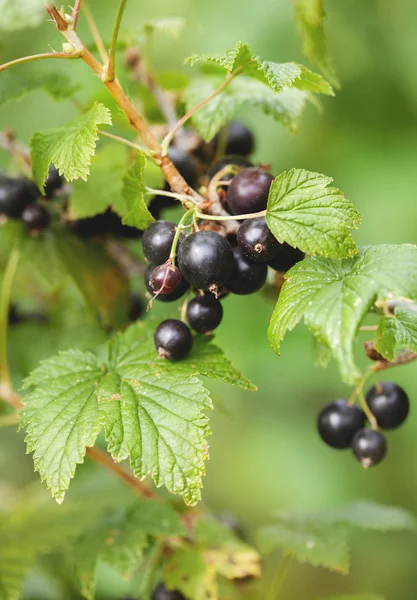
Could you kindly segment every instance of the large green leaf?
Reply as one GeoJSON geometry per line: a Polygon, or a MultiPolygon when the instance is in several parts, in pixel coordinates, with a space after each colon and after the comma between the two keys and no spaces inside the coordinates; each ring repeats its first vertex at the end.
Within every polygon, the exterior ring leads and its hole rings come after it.
{"type": "Polygon", "coordinates": [[[112,124],[110,111],[102,104],[96,102],[90,110],[66,126],[34,133],[30,141],[32,165],[34,177],[39,189],[43,190],[49,167],[51,162],[69,182],[79,178],[87,180],[91,159],[95,152],[96,141],[98,137],[98,124],[112,124]]]}
{"type": "Polygon", "coordinates": [[[361,374],[355,362],[353,345],[356,333],[364,317],[377,300],[417,299],[417,246],[405,244],[403,245],[384,245],[363,247],[356,257],[339,261],[330,258],[312,257],[297,264],[289,271],[270,322],[269,331],[269,338],[272,348],[279,354],[281,342],[287,331],[292,330],[302,318],[315,336],[330,349],[337,363],[343,378],[349,384],[359,381],[361,374]],[[403,265],[407,265],[406,272],[403,265]]]}
{"type": "Polygon", "coordinates": [[[73,83],[70,78],[60,71],[48,71],[40,69],[35,69],[31,68],[27,68],[11,69],[0,74],[0,105],[17,100],[29,93],[38,90],[44,90],[54,101],[61,101],[73,96],[75,92],[79,89],[78,85],[73,83]]]}
{"type": "Polygon", "coordinates": [[[146,157],[143,152],[138,152],[135,162],[128,172],[123,181],[123,188],[122,193],[126,203],[127,212],[123,219],[123,223],[143,230],[147,229],[154,220],[145,203],[145,193],[146,189],[144,181],[144,172],[147,162],[146,157]]]}
{"type": "Polygon", "coordinates": [[[266,217],[269,229],[281,243],[285,242],[309,254],[319,254],[336,258],[343,258],[357,254],[357,248],[349,233],[349,229],[357,228],[361,218],[359,213],[337,188],[327,187],[332,181],[330,177],[300,169],[292,169],[279,175],[273,182],[270,189],[266,217]]]}
{"type": "Polygon", "coordinates": [[[384,315],[380,320],[378,324],[376,343],[376,350],[386,359],[393,361],[402,349],[406,348],[410,351],[417,352],[417,308],[415,304],[406,302],[400,303],[394,310],[392,315],[384,315]]]}

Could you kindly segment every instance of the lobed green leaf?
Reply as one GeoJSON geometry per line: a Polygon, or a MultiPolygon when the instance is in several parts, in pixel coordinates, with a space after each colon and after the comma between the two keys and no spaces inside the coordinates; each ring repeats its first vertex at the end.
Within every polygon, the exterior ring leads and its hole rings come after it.
{"type": "Polygon", "coordinates": [[[380,320],[378,324],[375,348],[387,360],[394,361],[402,349],[407,349],[412,352],[417,352],[417,314],[416,305],[410,302],[405,302],[397,306],[392,315],[384,315],[380,320]]]}
{"type": "Polygon", "coordinates": [[[142,152],[138,152],[136,158],[135,162],[126,175],[123,180],[123,185],[122,194],[126,204],[127,210],[126,214],[123,218],[123,223],[127,225],[133,226],[143,230],[147,229],[154,220],[145,203],[145,195],[146,189],[144,181],[144,171],[147,164],[146,156],[142,152]]]}

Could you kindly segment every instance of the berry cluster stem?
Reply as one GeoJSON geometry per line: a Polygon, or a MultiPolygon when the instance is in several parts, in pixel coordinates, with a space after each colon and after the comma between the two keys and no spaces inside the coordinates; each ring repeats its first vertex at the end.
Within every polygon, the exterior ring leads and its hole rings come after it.
{"type": "Polygon", "coordinates": [[[0,297],[0,385],[6,389],[12,389],[12,385],[11,380],[8,363],[7,348],[8,319],[12,287],[20,258],[19,244],[16,244],[11,253],[4,274],[2,287],[0,297]]]}
{"type": "Polygon", "coordinates": [[[173,241],[170,253],[169,260],[171,261],[172,267],[175,267],[175,263],[176,253],[178,242],[183,229],[187,226],[186,222],[194,217],[195,213],[195,208],[191,208],[183,215],[176,229],[175,235],[173,241]]]}

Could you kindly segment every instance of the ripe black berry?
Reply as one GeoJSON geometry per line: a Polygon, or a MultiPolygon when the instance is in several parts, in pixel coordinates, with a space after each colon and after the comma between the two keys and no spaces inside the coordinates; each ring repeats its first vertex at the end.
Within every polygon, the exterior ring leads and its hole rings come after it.
{"type": "Polygon", "coordinates": [[[30,183],[23,179],[15,179],[3,177],[0,180],[0,215],[4,215],[13,218],[18,218],[20,217],[25,206],[33,202],[33,192],[30,183]]]}
{"type": "Polygon", "coordinates": [[[152,596],[152,600],[186,600],[185,596],[183,596],[180,592],[176,591],[170,591],[162,583],[157,586],[152,596]]]}
{"type": "Polygon", "coordinates": [[[191,234],[185,238],[180,247],[178,253],[178,265],[185,279],[193,286],[199,289],[207,290],[217,293],[219,286],[223,285],[231,274],[233,263],[232,249],[228,241],[218,233],[205,230],[191,234]]]}
{"type": "Polygon", "coordinates": [[[284,272],[288,271],[292,267],[297,263],[304,259],[305,255],[303,252],[296,248],[291,247],[291,246],[284,242],[282,245],[280,250],[276,257],[268,263],[270,267],[277,271],[284,272]]]}
{"type": "Polygon", "coordinates": [[[199,333],[206,333],[212,331],[217,328],[221,321],[223,316],[223,308],[221,303],[212,293],[207,293],[197,297],[190,301],[187,308],[187,319],[190,326],[199,333]]]}
{"type": "Polygon", "coordinates": [[[251,261],[245,257],[239,247],[233,248],[233,257],[234,259],[232,272],[225,285],[228,290],[235,294],[244,295],[253,293],[262,288],[266,281],[267,275],[267,265],[264,263],[256,263],[251,261]]]}
{"type": "Polygon", "coordinates": [[[407,417],[410,409],[408,396],[402,388],[394,383],[390,382],[381,382],[369,390],[366,396],[366,401],[372,413],[375,417],[379,426],[384,429],[393,429],[401,425],[407,417]]]}
{"type": "Polygon", "coordinates": [[[181,321],[176,319],[168,319],[164,321],[155,329],[154,340],[156,348],[160,357],[166,358],[170,360],[177,360],[185,357],[190,351],[192,347],[193,341],[192,335],[187,325],[181,321]]]}
{"type": "MultiPolygon", "coordinates": [[[[253,164],[247,159],[242,156],[236,155],[226,155],[221,159],[217,160],[210,168],[208,174],[209,178],[211,179],[220,171],[229,165],[233,165],[237,167],[241,170],[245,168],[253,167],[253,164]]],[[[235,176],[232,174],[228,174],[223,177],[222,180],[230,180],[235,176]]]]}
{"type": "Polygon", "coordinates": [[[133,293],[130,298],[130,305],[129,309],[128,318],[129,322],[133,322],[138,320],[142,314],[143,310],[143,303],[139,295],[133,293]]]}
{"type": "Polygon", "coordinates": [[[87,218],[78,220],[74,226],[74,231],[78,236],[83,237],[103,236],[112,234],[122,238],[135,239],[142,236],[143,232],[134,227],[123,225],[119,216],[111,210],[109,209],[103,213],[87,218]]]}
{"type": "Polygon", "coordinates": [[[163,264],[165,265],[158,266],[153,270],[150,279],[150,286],[155,294],[171,294],[182,284],[182,276],[180,271],[178,268],[168,264],[163,264]]]}
{"type": "Polygon", "coordinates": [[[276,239],[270,231],[264,217],[258,217],[260,218],[248,219],[239,227],[237,238],[238,244],[243,254],[249,259],[255,262],[268,262],[275,258],[281,250],[282,246],[276,239]]]}
{"type": "MultiPolygon", "coordinates": [[[[173,292],[166,294],[160,294],[156,295],[154,299],[158,301],[165,302],[171,302],[176,300],[183,296],[185,292],[189,289],[189,285],[187,281],[182,277],[181,283],[173,292]]],[[[145,271],[144,277],[144,281],[147,291],[154,297],[155,292],[151,284],[150,280],[153,273],[156,267],[155,265],[148,265],[145,271]]]]}
{"type": "Polygon", "coordinates": [[[342,399],[338,399],[324,406],[319,414],[317,424],[319,434],[324,442],[333,448],[342,449],[349,447],[355,434],[364,427],[366,419],[364,412],[354,405],[348,405],[346,401],[342,399]]]}
{"type": "Polygon", "coordinates": [[[226,148],[226,154],[239,154],[243,156],[246,156],[252,153],[254,149],[255,141],[254,137],[249,128],[242,123],[237,121],[231,121],[228,126],[226,148]]]}
{"type": "Polygon", "coordinates": [[[258,212],[266,209],[270,187],[274,177],[269,173],[262,169],[253,167],[243,170],[234,177],[228,189],[226,201],[232,214],[242,214],[258,212]]]}
{"type": "Polygon", "coordinates": [[[371,429],[360,429],[355,435],[352,441],[352,449],[355,456],[365,469],[382,461],[386,454],[387,448],[387,444],[386,439],[382,433],[371,429]]]}
{"type": "Polygon", "coordinates": [[[144,233],[142,239],[142,246],[145,257],[152,263],[159,265],[161,265],[167,261],[169,257],[177,226],[175,223],[163,220],[153,222],[148,229],[144,233]]]}
{"type": "Polygon", "coordinates": [[[56,191],[60,189],[63,183],[63,179],[58,170],[54,165],[50,165],[49,172],[47,178],[45,182],[45,196],[49,199],[53,197],[56,191]]]}
{"type": "Polygon", "coordinates": [[[23,211],[21,217],[23,222],[29,231],[41,231],[47,227],[50,220],[49,215],[47,211],[44,207],[39,204],[35,202],[26,206],[23,211]]]}
{"type": "Polygon", "coordinates": [[[198,176],[197,167],[192,156],[187,153],[179,148],[171,145],[168,156],[176,168],[187,182],[190,187],[195,187],[198,181],[198,176]]]}

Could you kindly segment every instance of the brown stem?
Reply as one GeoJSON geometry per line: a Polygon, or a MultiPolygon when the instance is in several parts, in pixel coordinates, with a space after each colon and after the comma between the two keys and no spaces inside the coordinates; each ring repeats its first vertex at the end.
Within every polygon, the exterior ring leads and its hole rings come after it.
{"type": "Polygon", "coordinates": [[[53,4],[51,5],[47,4],[46,9],[48,13],[56,25],[57,29],[62,32],[67,30],[69,27],[69,25],[62,15],[58,10],[53,4]]]}
{"type": "Polygon", "coordinates": [[[89,458],[106,469],[110,471],[141,496],[147,498],[156,498],[158,497],[145,483],[138,480],[130,473],[117,463],[116,464],[108,454],[95,447],[88,447],[86,453],[89,458]]]}
{"type": "Polygon", "coordinates": [[[12,390],[9,386],[0,383],[0,398],[5,402],[11,406],[17,409],[21,409],[23,406],[23,402],[21,397],[12,390]]]}
{"type": "Polygon", "coordinates": [[[376,350],[374,341],[368,341],[364,343],[366,355],[373,360],[375,360],[374,371],[376,372],[385,370],[389,368],[404,365],[409,363],[417,359],[417,353],[405,350],[398,355],[394,361],[389,361],[383,358],[376,350]]]}
{"type": "Polygon", "coordinates": [[[74,6],[72,14],[73,26],[74,30],[76,29],[79,13],[80,10],[81,0],[76,0],[74,6]]]}
{"type": "Polygon", "coordinates": [[[0,72],[17,65],[29,62],[36,60],[48,59],[52,58],[59,59],[74,59],[82,57],[80,52],[69,53],[63,52],[50,52],[38,54],[22,57],[0,65],[0,72]]]}
{"type": "Polygon", "coordinates": [[[31,175],[31,164],[30,153],[29,148],[19,142],[16,141],[14,133],[10,130],[4,132],[0,132],[0,148],[2,148],[17,158],[22,159],[24,164],[29,168],[31,175]]]}

